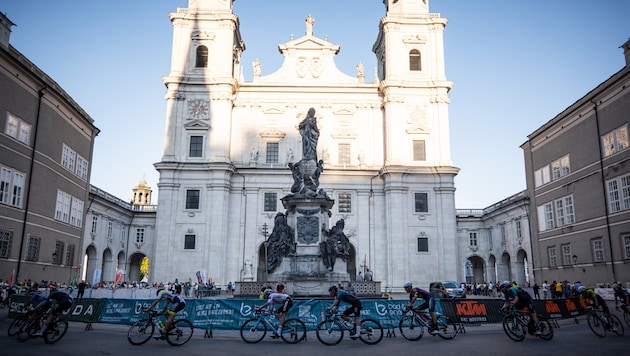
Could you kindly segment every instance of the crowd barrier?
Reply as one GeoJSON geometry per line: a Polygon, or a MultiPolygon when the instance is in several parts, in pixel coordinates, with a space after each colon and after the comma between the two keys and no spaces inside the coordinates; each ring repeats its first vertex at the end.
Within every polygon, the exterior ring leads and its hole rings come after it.
{"type": "MultiPolygon", "coordinates": [[[[178,312],[178,318],[185,318],[191,321],[196,328],[211,330],[238,330],[244,321],[254,316],[254,308],[265,303],[259,299],[245,299],[230,298],[226,299],[188,299],[184,310],[178,312]]],[[[141,309],[148,307],[154,299],[134,299],[84,298],[74,300],[74,305],[63,314],[70,321],[92,323],[131,324],[147,316],[141,309]]],[[[498,299],[437,299],[436,311],[443,313],[462,327],[467,324],[480,323],[494,323],[503,321],[500,309],[503,302],[498,299]]],[[[396,329],[404,308],[407,304],[408,300],[362,299],[363,309],[361,313],[362,317],[377,319],[385,329],[396,329]]],[[[322,300],[312,299],[308,300],[295,300],[288,316],[301,319],[309,330],[315,330],[320,321],[325,318],[326,307],[332,304],[332,299],[322,300]]],[[[561,299],[550,300],[534,300],[534,306],[537,312],[550,319],[572,318],[583,313],[583,308],[578,298],[561,299]]],[[[20,316],[19,307],[27,301],[29,297],[17,295],[12,297],[9,313],[10,319],[20,316]]],[[[342,304],[340,311],[345,308],[342,304]]]]}

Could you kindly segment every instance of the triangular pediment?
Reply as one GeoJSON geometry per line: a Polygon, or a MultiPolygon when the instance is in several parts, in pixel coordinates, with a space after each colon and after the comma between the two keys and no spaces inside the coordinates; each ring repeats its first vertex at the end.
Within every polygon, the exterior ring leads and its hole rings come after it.
{"type": "Polygon", "coordinates": [[[200,120],[193,120],[184,124],[184,128],[190,130],[196,130],[194,129],[201,130],[206,130],[210,128],[210,126],[207,122],[200,120]]]}
{"type": "Polygon", "coordinates": [[[278,46],[281,53],[285,54],[286,52],[291,50],[295,51],[304,50],[310,51],[315,50],[319,50],[323,52],[329,52],[334,54],[338,54],[340,47],[339,45],[335,45],[325,40],[312,36],[304,36],[299,38],[280,45],[278,46]]]}

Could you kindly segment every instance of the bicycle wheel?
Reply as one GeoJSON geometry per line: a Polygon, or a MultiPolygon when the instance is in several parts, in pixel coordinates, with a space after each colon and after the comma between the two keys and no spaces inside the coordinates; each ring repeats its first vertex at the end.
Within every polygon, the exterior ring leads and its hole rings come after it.
{"type": "Polygon", "coordinates": [[[169,344],[173,346],[180,346],[188,342],[192,336],[194,331],[193,324],[188,320],[184,319],[180,319],[173,322],[173,325],[170,330],[166,336],[166,339],[169,344]]]}
{"type": "Polygon", "coordinates": [[[457,335],[458,331],[457,327],[451,319],[443,315],[438,318],[438,328],[439,332],[438,336],[443,339],[448,340],[454,339],[457,335]]]}
{"type": "Polygon", "coordinates": [[[404,315],[401,319],[399,323],[399,329],[402,336],[406,339],[410,341],[416,341],[422,338],[424,330],[423,326],[418,319],[411,315],[404,315]]]}
{"type": "Polygon", "coordinates": [[[379,343],[382,339],[384,333],[381,325],[378,321],[371,319],[365,319],[361,321],[361,327],[360,338],[364,343],[372,345],[379,343]]]}
{"type": "Polygon", "coordinates": [[[540,338],[547,341],[552,339],[554,335],[553,331],[553,327],[551,325],[548,320],[542,320],[540,316],[538,316],[541,334],[537,336],[540,337],[540,338]]]}
{"type": "Polygon", "coordinates": [[[624,336],[624,329],[623,325],[617,316],[611,314],[610,318],[611,324],[611,330],[616,334],[620,336],[624,336]]]}
{"type": "Polygon", "coordinates": [[[330,346],[338,344],[342,340],[344,333],[343,326],[337,321],[331,321],[325,320],[320,323],[316,331],[316,335],[319,341],[324,344],[330,346]]]}
{"type": "Polygon", "coordinates": [[[153,323],[150,319],[141,319],[132,325],[129,330],[127,336],[129,342],[133,345],[140,345],[146,343],[150,339],[154,332],[155,327],[153,323]]]}
{"type": "Polygon", "coordinates": [[[630,327],[630,312],[625,311],[623,314],[624,319],[627,325],[630,327]]]}
{"type": "Polygon", "coordinates": [[[34,319],[26,322],[21,326],[17,333],[17,337],[18,341],[25,341],[31,337],[32,337],[34,333],[40,329],[41,325],[41,319],[37,318],[39,319],[34,319]]]}
{"type": "Polygon", "coordinates": [[[520,324],[517,317],[511,314],[504,317],[503,322],[503,327],[504,331],[509,338],[515,341],[523,341],[525,337],[526,333],[526,327],[521,325],[520,324]]]}
{"type": "Polygon", "coordinates": [[[589,327],[593,332],[596,335],[600,337],[605,337],[606,335],[605,323],[595,314],[589,314],[587,318],[587,322],[589,326],[589,327]]]}
{"type": "Polygon", "coordinates": [[[9,327],[7,332],[9,337],[12,337],[16,335],[21,327],[26,321],[29,315],[25,314],[24,314],[13,320],[9,326],[9,327]]]}
{"type": "Polygon", "coordinates": [[[68,322],[62,319],[58,319],[53,322],[53,324],[49,326],[45,334],[44,335],[44,339],[45,343],[50,344],[56,343],[58,341],[64,336],[67,331],[68,327],[68,322]]]}
{"type": "Polygon", "coordinates": [[[265,323],[259,318],[252,318],[244,322],[240,330],[240,334],[242,339],[247,343],[256,343],[261,341],[265,336],[267,332],[267,327],[265,323]]]}
{"type": "Polygon", "coordinates": [[[306,328],[304,323],[301,320],[293,318],[295,319],[289,319],[285,321],[281,335],[282,339],[286,342],[292,344],[297,343],[306,338],[306,328]]]}

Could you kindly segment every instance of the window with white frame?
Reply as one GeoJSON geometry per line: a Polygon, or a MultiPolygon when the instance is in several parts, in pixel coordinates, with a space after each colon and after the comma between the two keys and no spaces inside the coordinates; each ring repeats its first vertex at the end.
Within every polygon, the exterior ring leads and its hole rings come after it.
{"type": "Polygon", "coordinates": [[[556,250],[555,246],[553,246],[548,248],[548,254],[549,266],[552,267],[556,267],[557,265],[557,261],[556,250]]]}
{"type": "Polygon", "coordinates": [[[13,232],[12,230],[4,229],[0,229],[0,258],[9,258],[10,255],[12,242],[13,232]]]}
{"type": "Polygon", "coordinates": [[[572,195],[570,195],[539,206],[537,208],[539,227],[539,231],[543,231],[552,229],[555,227],[559,227],[575,223],[575,216],[572,195]]]}
{"type": "Polygon", "coordinates": [[[88,166],[89,161],[77,154],[76,167],[76,169],[75,174],[84,180],[87,180],[88,174],[88,166]]]}
{"type": "Polygon", "coordinates": [[[266,192],[265,194],[264,192],[264,211],[267,212],[273,212],[277,211],[277,193],[266,192]]]}
{"type": "Polygon", "coordinates": [[[9,169],[1,166],[0,171],[0,203],[4,204],[8,204],[9,200],[9,197],[11,193],[11,183],[12,171],[9,169]]]}
{"type": "Polygon", "coordinates": [[[551,181],[550,166],[551,165],[546,165],[541,168],[535,171],[534,173],[535,187],[539,187],[540,186],[548,183],[551,181]]]}
{"type": "Polygon", "coordinates": [[[24,189],[25,175],[22,173],[11,169],[7,167],[0,167],[0,203],[20,208],[22,207],[24,189]]]}
{"type": "Polygon", "coordinates": [[[18,117],[8,112],[5,128],[5,134],[27,145],[31,144],[30,143],[30,138],[32,125],[27,123],[18,117]]]}
{"type": "Polygon", "coordinates": [[[608,205],[610,213],[613,213],[621,211],[630,209],[630,175],[625,175],[608,180],[606,186],[607,189],[608,205]]]}
{"type": "Polygon", "coordinates": [[[63,143],[62,150],[61,163],[63,167],[72,172],[74,172],[75,167],[76,153],[75,151],[71,149],[68,145],[64,144],[63,143]]]}
{"type": "Polygon", "coordinates": [[[592,241],[592,253],[594,262],[603,262],[604,260],[604,255],[603,240],[601,239],[595,239],[593,240],[592,241]]]}
{"type": "Polygon", "coordinates": [[[568,154],[551,163],[552,173],[552,179],[555,180],[565,176],[569,174],[570,170],[569,156],[568,154]]]}
{"type": "Polygon", "coordinates": [[[340,165],[348,165],[351,163],[350,144],[344,143],[339,143],[338,146],[338,161],[340,165]]]}
{"type": "Polygon", "coordinates": [[[562,246],[561,244],[562,252],[562,259],[563,265],[571,265],[572,263],[572,257],[570,244],[563,244],[562,246]]]}
{"type": "Polygon", "coordinates": [[[55,219],[64,222],[69,223],[70,215],[71,195],[63,191],[59,190],[58,191],[56,204],[55,219]]]}
{"type": "Polygon", "coordinates": [[[11,201],[10,205],[17,207],[21,207],[22,205],[23,190],[24,182],[24,175],[18,172],[14,172],[13,179],[12,192],[11,201]]]}
{"type": "Polygon", "coordinates": [[[352,211],[352,203],[351,194],[349,193],[339,193],[338,198],[338,212],[341,213],[351,213],[352,211]]]}
{"type": "Polygon", "coordinates": [[[477,246],[478,244],[477,237],[477,233],[475,232],[470,232],[469,235],[469,242],[470,246],[477,246]]]}
{"type": "Polygon", "coordinates": [[[84,203],[83,201],[74,197],[72,197],[71,203],[71,207],[70,224],[77,227],[82,227],[82,223],[84,203]]]}
{"type": "Polygon", "coordinates": [[[630,234],[623,234],[622,237],[624,252],[624,258],[626,259],[630,259],[630,234]]]}
{"type": "Polygon", "coordinates": [[[629,144],[628,130],[628,126],[627,124],[614,130],[602,136],[602,145],[604,157],[607,157],[624,149],[628,148],[629,144]]]}

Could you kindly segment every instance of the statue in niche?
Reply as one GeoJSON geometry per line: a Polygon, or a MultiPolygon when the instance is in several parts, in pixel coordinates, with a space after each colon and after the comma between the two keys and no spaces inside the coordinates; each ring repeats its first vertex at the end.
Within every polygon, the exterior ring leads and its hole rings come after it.
{"type": "Polygon", "coordinates": [[[272,271],[282,262],[283,257],[294,256],[296,251],[296,244],[294,241],[294,231],[287,223],[287,216],[279,211],[274,219],[274,227],[266,243],[267,249],[267,271],[272,271]]]}

